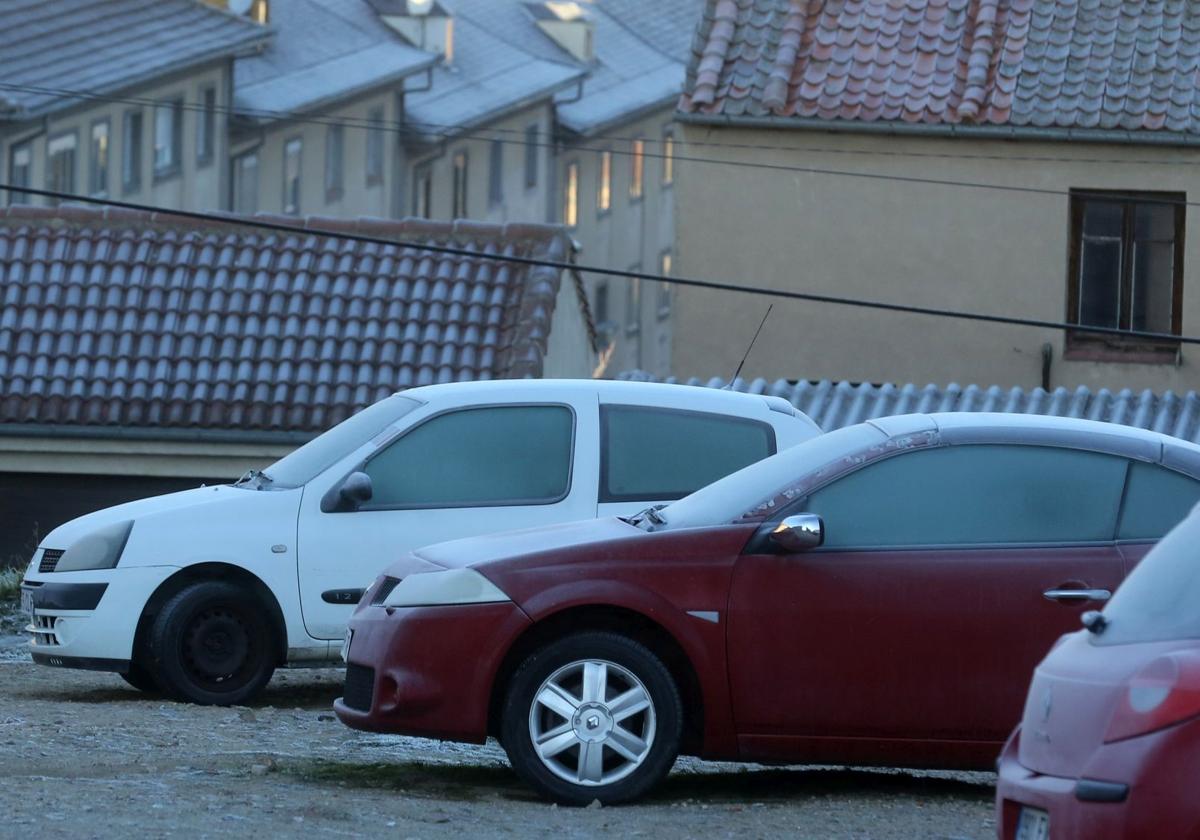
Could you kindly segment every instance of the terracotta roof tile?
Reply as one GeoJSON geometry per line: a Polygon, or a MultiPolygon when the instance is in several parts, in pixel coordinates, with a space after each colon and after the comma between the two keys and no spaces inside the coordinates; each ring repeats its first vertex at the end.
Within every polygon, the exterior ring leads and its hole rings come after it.
{"type": "Polygon", "coordinates": [[[0,213],[0,424],[73,424],[317,432],[397,389],[438,382],[539,375],[561,279],[559,270],[422,251],[400,245],[355,242],[323,234],[343,232],[466,248],[499,255],[570,260],[570,241],[559,226],[315,218],[270,220],[309,229],[294,234],[250,227],[237,217],[202,225],[173,215],[68,207],[57,208],[11,207],[0,213]]]}
{"type": "Polygon", "coordinates": [[[708,0],[698,31],[680,109],[688,113],[734,118],[767,116],[857,121],[900,121],[931,124],[988,124],[1018,127],[1092,128],[1200,133],[1200,101],[1195,79],[1200,68],[1200,4],[1174,0],[935,0],[708,0]]]}

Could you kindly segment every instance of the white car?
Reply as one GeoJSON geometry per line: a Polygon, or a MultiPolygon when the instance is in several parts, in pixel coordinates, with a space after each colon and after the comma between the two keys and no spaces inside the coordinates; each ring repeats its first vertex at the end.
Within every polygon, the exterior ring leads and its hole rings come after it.
{"type": "Polygon", "coordinates": [[[412,389],[379,401],[258,473],[253,471],[234,484],[206,487],[133,502],[81,516],[49,532],[34,555],[21,590],[31,617],[31,654],[43,665],[115,671],[139,689],[159,688],[176,697],[202,703],[235,704],[258,693],[278,665],[319,665],[338,661],[347,621],[364,588],[396,557],[425,544],[502,530],[637,512],[654,503],[674,500],[752,462],[820,434],[819,427],[784,399],[687,386],[587,380],[518,380],[439,385],[412,389]]]}

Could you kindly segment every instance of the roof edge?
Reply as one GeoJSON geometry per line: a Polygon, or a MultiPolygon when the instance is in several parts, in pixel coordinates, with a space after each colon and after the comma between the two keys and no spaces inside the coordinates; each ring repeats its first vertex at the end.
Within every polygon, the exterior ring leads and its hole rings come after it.
{"type": "Polygon", "coordinates": [[[895,121],[859,122],[846,120],[764,116],[736,116],[698,113],[677,108],[674,117],[682,123],[727,128],[760,128],[778,130],[819,131],[835,133],[901,136],[950,137],[968,139],[1063,142],[1176,147],[1200,147],[1200,136],[1178,132],[1154,132],[1139,130],[1076,128],[1001,125],[968,125],[913,123],[895,121]]]}
{"type": "Polygon", "coordinates": [[[22,437],[48,439],[62,438],[95,440],[99,439],[180,442],[298,445],[308,442],[322,432],[316,431],[261,430],[236,430],[216,428],[159,426],[155,427],[93,425],[95,424],[0,423],[0,437],[22,437]]]}

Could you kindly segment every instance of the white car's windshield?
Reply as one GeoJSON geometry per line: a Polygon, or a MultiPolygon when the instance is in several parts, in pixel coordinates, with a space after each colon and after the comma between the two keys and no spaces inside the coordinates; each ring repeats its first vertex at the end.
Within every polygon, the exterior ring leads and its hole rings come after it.
{"type": "Polygon", "coordinates": [[[271,488],[290,488],[302,486],[337,461],[362,445],[386,428],[419,406],[420,402],[398,395],[393,395],[361,411],[287,455],[261,472],[271,488]]]}
{"type": "Polygon", "coordinates": [[[887,437],[877,428],[868,424],[859,424],[827,433],[803,442],[733,473],[658,511],[657,515],[669,529],[708,526],[732,522],[794,481],[818,467],[882,441],[887,437]]]}

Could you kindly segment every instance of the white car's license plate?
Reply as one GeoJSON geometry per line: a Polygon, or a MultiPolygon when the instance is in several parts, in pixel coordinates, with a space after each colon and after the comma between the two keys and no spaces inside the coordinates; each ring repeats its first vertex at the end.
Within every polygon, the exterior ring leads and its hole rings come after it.
{"type": "Polygon", "coordinates": [[[1026,807],[1022,807],[1019,817],[1016,834],[1016,840],[1049,840],[1049,816],[1047,812],[1040,810],[1026,807]]]}
{"type": "Polygon", "coordinates": [[[25,589],[21,589],[21,612],[29,617],[31,623],[33,619],[33,594],[31,590],[25,589]]]}

